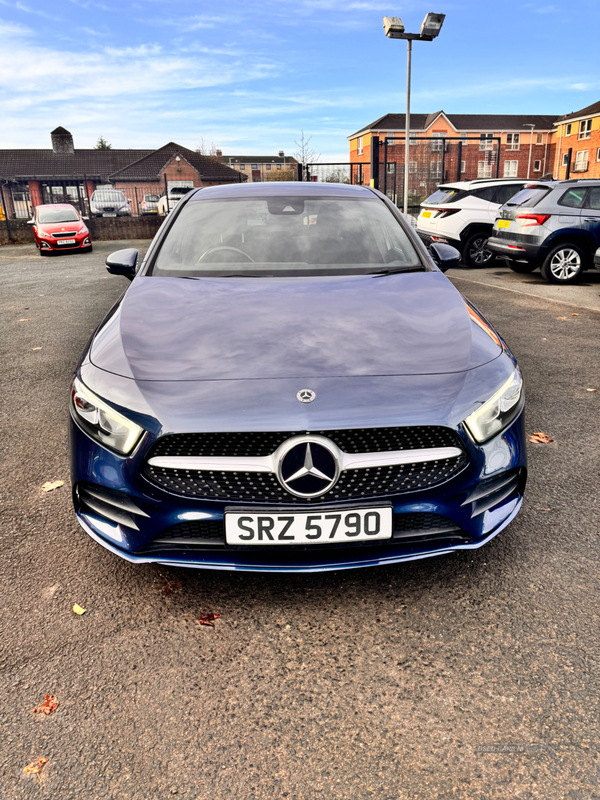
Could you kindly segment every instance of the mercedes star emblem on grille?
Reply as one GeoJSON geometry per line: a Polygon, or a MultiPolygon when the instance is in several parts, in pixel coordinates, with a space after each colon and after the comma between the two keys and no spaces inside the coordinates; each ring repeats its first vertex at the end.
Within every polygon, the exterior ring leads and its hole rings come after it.
{"type": "Polygon", "coordinates": [[[316,394],[313,390],[307,389],[303,389],[298,392],[296,396],[299,401],[303,403],[308,403],[312,402],[315,398],[316,394]]]}
{"type": "Polygon", "coordinates": [[[334,486],[339,476],[339,463],[334,451],[335,445],[331,444],[331,448],[322,441],[317,441],[311,437],[307,437],[299,443],[296,438],[289,449],[283,450],[278,467],[278,477],[281,484],[287,491],[299,497],[312,498],[324,494],[334,486]]]}

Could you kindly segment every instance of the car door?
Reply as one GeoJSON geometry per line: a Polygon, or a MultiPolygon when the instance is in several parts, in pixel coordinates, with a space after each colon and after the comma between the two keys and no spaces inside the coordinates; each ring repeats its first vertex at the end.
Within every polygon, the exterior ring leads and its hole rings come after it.
{"type": "Polygon", "coordinates": [[[593,240],[593,249],[600,247],[600,186],[590,188],[583,205],[581,213],[581,221],[583,229],[587,231],[591,236],[593,240]]]}

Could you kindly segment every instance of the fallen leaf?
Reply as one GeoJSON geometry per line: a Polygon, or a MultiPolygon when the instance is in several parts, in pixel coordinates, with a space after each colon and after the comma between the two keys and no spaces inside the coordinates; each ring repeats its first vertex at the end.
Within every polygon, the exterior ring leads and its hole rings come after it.
{"type": "Polygon", "coordinates": [[[42,713],[48,715],[52,713],[59,706],[56,696],[52,695],[46,695],[43,703],[38,707],[33,710],[33,713],[42,713]]]}
{"type": "Polygon", "coordinates": [[[579,314],[577,313],[572,313],[571,316],[579,316],[579,314]]]}
{"type": "Polygon", "coordinates": [[[48,481],[43,484],[41,488],[45,492],[50,492],[64,485],[64,481],[59,480],[52,482],[48,481]]]}
{"type": "Polygon", "coordinates": [[[201,625],[209,626],[214,628],[214,620],[221,618],[221,614],[207,613],[205,614],[201,614],[198,620],[201,625]]]}
{"type": "Polygon", "coordinates": [[[72,609],[75,614],[80,615],[84,614],[86,611],[86,609],[81,607],[77,604],[74,604],[73,609],[72,609]]]}
{"type": "Polygon", "coordinates": [[[539,508],[538,510],[543,511],[545,511],[548,512],[552,510],[549,508],[539,508]]]}
{"type": "Polygon", "coordinates": [[[561,320],[566,320],[567,318],[566,316],[562,316],[560,317],[555,318],[561,320]]]}
{"type": "Polygon", "coordinates": [[[555,441],[546,434],[542,432],[534,432],[532,436],[529,439],[530,442],[537,443],[550,443],[555,441]]]}
{"type": "Polygon", "coordinates": [[[36,774],[41,783],[40,773],[45,764],[48,762],[48,758],[38,757],[37,762],[35,761],[23,768],[23,772],[26,774],[36,774]]]}
{"type": "Polygon", "coordinates": [[[598,390],[594,388],[587,388],[586,391],[589,392],[597,392],[598,390]]]}
{"type": "Polygon", "coordinates": [[[30,321],[29,318],[23,318],[18,320],[19,324],[21,322],[30,321]]]}
{"type": "Polygon", "coordinates": [[[33,351],[41,350],[43,348],[41,347],[35,347],[30,349],[33,351]]]}

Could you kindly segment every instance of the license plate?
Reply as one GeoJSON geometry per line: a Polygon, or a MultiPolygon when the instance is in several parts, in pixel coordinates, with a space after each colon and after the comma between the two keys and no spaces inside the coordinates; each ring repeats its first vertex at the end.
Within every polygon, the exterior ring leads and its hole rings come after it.
{"type": "Polygon", "coordinates": [[[103,213],[103,217],[115,217],[118,215],[115,213],[103,213]]]}
{"type": "Polygon", "coordinates": [[[73,244],[77,241],[74,239],[60,239],[55,243],[60,244],[73,244]]]}
{"type": "Polygon", "coordinates": [[[427,218],[431,217],[431,211],[426,211],[422,212],[422,218],[427,218]]]}
{"type": "Polygon", "coordinates": [[[320,513],[310,512],[241,513],[229,512],[225,513],[225,530],[227,543],[234,545],[298,545],[323,544],[388,539],[392,538],[392,506],[351,510],[324,510],[320,513]]]}
{"type": "Polygon", "coordinates": [[[497,223],[497,227],[499,228],[508,229],[510,226],[510,220],[498,220],[497,223]]]}

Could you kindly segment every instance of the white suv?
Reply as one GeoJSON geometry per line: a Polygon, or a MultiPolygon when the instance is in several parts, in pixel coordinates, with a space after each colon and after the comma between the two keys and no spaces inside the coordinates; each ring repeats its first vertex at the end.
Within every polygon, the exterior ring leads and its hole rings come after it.
{"type": "Polygon", "coordinates": [[[436,191],[421,204],[421,211],[417,220],[417,231],[427,246],[433,242],[446,242],[461,251],[463,263],[470,267],[480,267],[490,265],[496,256],[487,247],[487,239],[491,236],[498,209],[519,191],[530,181],[514,178],[504,179],[480,179],[440,185],[436,191]]]}

